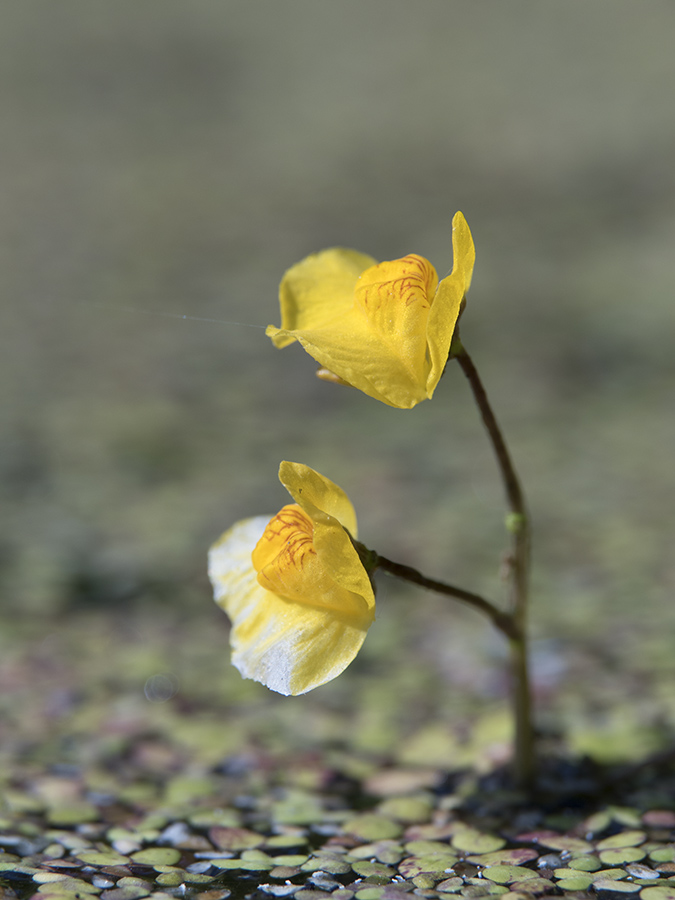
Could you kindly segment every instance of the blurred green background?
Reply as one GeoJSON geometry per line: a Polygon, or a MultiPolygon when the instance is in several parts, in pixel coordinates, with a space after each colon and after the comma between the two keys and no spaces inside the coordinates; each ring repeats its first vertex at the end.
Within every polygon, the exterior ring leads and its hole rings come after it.
{"type": "MultiPolygon", "coordinates": [[[[384,260],[416,251],[432,260],[442,277],[451,267],[451,216],[461,208],[473,230],[478,260],[461,334],[481,371],[524,481],[535,524],[533,648],[541,716],[585,715],[594,728],[619,695],[636,701],[621,721],[668,732],[675,718],[673,701],[675,366],[675,106],[674,6],[665,0],[482,0],[341,0],[332,4],[307,0],[115,0],[24,0],[0,7],[0,162],[1,294],[0,575],[4,663],[28,652],[25,680],[58,645],[61,661],[47,680],[81,687],[88,671],[68,668],[88,641],[95,658],[142,699],[143,684],[157,671],[175,672],[185,691],[208,684],[216,706],[242,690],[248,704],[289,704],[299,717],[312,708],[242,683],[227,661],[227,623],[210,599],[204,560],[209,544],[237,518],[276,511],[287,497],[275,478],[280,459],[304,461],[337,482],[355,499],[364,543],[428,573],[499,598],[503,499],[490,450],[459,368],[450,366],[432,402],[404,412],[314,379],[315,364],[297,346],[277,352],[259,327],[278,322],[277,285],[284,270],[310,252],[332,245],[351,246],[384,260]]],[[[502,705],[501,644],[473,613],[382,581],[378,619],[359,661],[317,701],[336,705],[377,690],[380,720],[370,730],[388,740],[382,709],[423,723],[481,697],[502,705]],[[410,713],[416,695],[441,698],[410,713]]],[[[39,677],[29,697],[45,697],[39,677]]]]}

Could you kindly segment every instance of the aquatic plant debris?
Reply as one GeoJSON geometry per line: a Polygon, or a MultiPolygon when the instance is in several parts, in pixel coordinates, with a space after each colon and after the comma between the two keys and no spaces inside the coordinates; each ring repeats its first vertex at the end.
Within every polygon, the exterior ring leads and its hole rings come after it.
{"type": "MultiPolygon", "coordinates": [[[[675,890],[675,771],[672,760],[655,769],[643,768],[596,800],[590,798],[610,769],[578,767],[563,757],[548,779],[568,792],[552,804],[549,791],[525,807],[494,769],[504,734],[489,702],[467,691],[466,710],[483,736],[466,746],[447,742],[454,732],[444,730],[437,748],[424,722],[396,731],[381,716],[367,732],[362,724],[389,707],[390,694],[408,697],[411,708],[430,703],[427,679],[414,686],[415,667],[393,668],[390,684],[368,694],[368,673],[354,676],[359,690],[319,698],[299,715],[283,701],[275,703],[252,682],[227,680],[227,693],[210,677],[222,655],[222,635],[213,624],[219,613],[214,607],[213,620],[178,620],[163,609],[121,617],[99,614],[79,618],[46,639],[40,622],[3,621],[0,685],[0,900],[58,898],[232,900],[297,897],[301,900],[401,900],[401,894],[430,898],[549,893],[614,900],[620,883],[640,900],[668,900],[675,890]],[[176,672],[181,691],[165,703],[150,702],[142,688],[152,672],[176,672]],[[623,849],[645,853],[638,862],[603,864],[599,854],[623,849]],[[484,874],[496,866],[516,866],[525,881],[495,882],[484,874]],[[481,835],[502,843],[498,851],[476,846],[481,835]],[[359,874],[363,862],[387,867],[359,874]],[[483,777],[469,766],[479,759],[483,777]]],[[[620,698],[635,696],[631,680],[612,679],[620,698]]],[[[576,669],[569,688],[579,692],[585,673],[576,669]]]]}
{"type": "Polygon", "coordinates": [[[173,900],[242,900],[246,898],[294,897],[298,900],[399,900],[404,895],[428,898],[535,897],[568,893],[577,898],[630,894],[643,900],[675,900],[675,812],[668,808],[604,807],[570,821],[566,829],[552,825],[560,814],[505,806],[502,815],[481,806],[489,797],[467,792],[469,781],[458,776],[453,791],[442,789],[444,774],[405,768],[375,768],[363,760],[364,779],[315,760],[301,771],[260,757],[239,768],[234,762],[190,776],[166,773],[160,778],[133,771],[100,791],[101,771],[34,772],[6,787],[0,814],[0,899],[5,900],[87,900],[173,900]],[[537,819],[535,829],[518,827],[537,819]],[[53,808],[59,809],[59,824],[54,824],[53,808]]]}

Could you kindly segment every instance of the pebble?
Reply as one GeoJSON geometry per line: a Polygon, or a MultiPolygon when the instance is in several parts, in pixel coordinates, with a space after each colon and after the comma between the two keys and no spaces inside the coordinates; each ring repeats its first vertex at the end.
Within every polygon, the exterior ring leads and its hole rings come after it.
{"type": "Polygon", "coordinates": [[[547,854],[539,857],[537,863],[538,868],[546,868],[553,869],[560,868],[563,864],[563,860],[559,854],[547,854]]]}
{"type": "Polygon", "coordinates": [[[283,885],[261,884],[258,887],[259,890],[277,897],[285,897],[290,896],[298,890],[298,886],[288,883],[283,885]]]}
{"type": "Polygon", "coordinates": [[[632,863],[625,866],[626,870],[633,878],[656,879],[660,878],[660,873],[649,867],[638,863],[632,863]]]}
{"type": "Polygon", "coordinates": [[[141,849],[142,845],[140,841],[127,838],[122,838],[111,841],[111,845],[116,852],[124,856],[136,852],[141,849]]]}
{"type": "Polygon", "coordinates": [[[212,867],[211,863],[207,860],[204,860],[189,864],[185,870],[191,873],[206,874],[212,867]]]}
{"type": "Polygon", "coordinates": [[[307,883],[323,891],[332,891],[340,887],[342,885],[327,873],[320,870],[315,872],[308,878],[307,883]]]}
{"type": "Polygon", "coordinates": [[[163,830],[157,839],[158,843],[165,843],[175,845],[190,839],[193,835],[186,823],[178,821],[173,823],[163,830]]]}

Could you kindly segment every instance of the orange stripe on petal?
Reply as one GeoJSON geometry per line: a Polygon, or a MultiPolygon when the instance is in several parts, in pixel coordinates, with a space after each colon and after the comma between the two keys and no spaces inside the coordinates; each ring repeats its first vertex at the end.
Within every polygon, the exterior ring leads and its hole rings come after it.
{"type": "Polygon", "coordinates": [[[427,350],[427,325],[438,282],[436,271],[429,261],[415,254],[411,254],[401,259],[384,262],[370,268],[359,277],[355,289],[355,305],[365,316],[372,330],[409,374],[412,383],[424,387],[428,373],[427,350]]]}
{"type": "Polygon", "coordinates": [[[364,601],[334,581],[332,572],[318,555],[313,543],[314,526],[312,520],[299,506],[293,504],[284,507],[268,524],[251,557],[253,565],[257,572],[257,580],[260,586],[287,600],[339,613],[346,616],[363,615],[364,601]]]}
{"type": "MultiPolygon", "coordinates": [[[[315,552],[312,544],[313,524],[309,516],[296,504],[288,504],[268,523],[262,536],[253,551],[251,559],[254,567],[259,574],[258,582],[271,591],[275,589],[262,581],[260,577],[268,567],[292,567],[301,571],[303,564],[302,559],[305,554],[315,552]]],[[[263,576],[264,580],[270,576],[263,576]]]]}
{"type": "Polygon", "coordinates": [[[355,288],[356,301],[371,319],[376,319],[381,312],[392,315],[415,304],[418,316],[430,308],[438,281],[436,271],[429,261],[415,254],[410,254],[401,259],[383,262],[368,269],[360,275],[355,288]]]}

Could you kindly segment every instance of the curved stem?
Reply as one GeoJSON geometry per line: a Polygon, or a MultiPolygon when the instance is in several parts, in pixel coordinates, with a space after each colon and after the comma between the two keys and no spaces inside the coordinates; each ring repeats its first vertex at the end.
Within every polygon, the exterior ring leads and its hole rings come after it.
{"type": "Polygon", "coordinates": [[[490,618],[493,623],[510,641],[517,640],[519,636],[517,627],[512,616],[506,614],[500,610],[489,601],[477,594],[440,581],[428,578],[412,567],[394,562],[376,553],[373,567],[382,569],[388,573],[426,589],[452,597],[478,610],[490,618]]]}
{"type": "Polygon", "coordinates": [[[507,521],[507,527],[511,535],[510,574],[510,617],[515,627],[515,636],[510,637],[512,687],[515,719],[515,766],[517,779],[521,785],[528,788],[532,786],[535,773],[534,740],[528,667],[527,640],[527,624],[530,552],[530,525],[522,489],[505,442],[481,380],[471,358],[458,339],[453,346],[453,353],[468,380],[496,455],[510,511],[507,521]]]}

